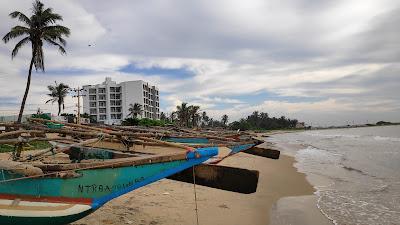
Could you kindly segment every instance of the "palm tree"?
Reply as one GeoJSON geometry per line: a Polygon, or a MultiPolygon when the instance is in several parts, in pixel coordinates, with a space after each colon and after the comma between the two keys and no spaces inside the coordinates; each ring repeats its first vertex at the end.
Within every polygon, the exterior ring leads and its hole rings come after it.
{"type": "Polygon", "coordinates": [[[165,113],[163,112],[161,112],[160,115],[160,120],[167,121],[167,117],[165,113]]]}
{"type": "Polygon", "coordinates": [[[70,32],[69,28],[56,24],[57,21],[62,20],[62,16],[53,12],[51,8],[44,9],[44,4],[37,0],[33,4],[32,15],[29,17],[19,11],[15,11],[9,14],[10,18],[17,19],[24,24],[21,26],[15,26],[3,37],[3,41],[6,43],[12,39],[19,37],[23,38],[15,45],[11,55],[13,59],[16,56],[20,48],[26,44],[31,43],[32,50],[32,54],[25,91],[22,101],[17,122],[20,124],[30,86],[32,69],[34,64],[36,71],[40,70],[44,71],[44,65],[43,42],[56,46],[62,54],[66,53],[64,47],[66,46],[66,42],[63,36],[69,37],[70,32]]]}
{"type": "Polygon", "coordinates": [[[188,111],[189,109],[189,114],[191,121],[191,125],[194,127],[198,125],[198,123],[200,116],[199,112],[200,106],[190,105],[188,111]]]}
{"type": "Polygon", "coordinates": [[[207,125],[208,125],[209,120],[209,116],[208,118],[206,111],[203,111],[201,117],[202,123],[202,127],[206,126],[207,125]]]}
{"type": "Polygon", "coordinates": [[[177,112],[173,112],[170,114],[170,118],[169,118],[172,124],[173,123],[176,121],[176,116],[177,112]]]}
{"type": "Polygon", "coordinates": [[[222,124],[223,124],[225,127],[228,121],[228,115],[224,114],[221,119],[222,124]]]}
{"type": "Polygon", "coordinates": [[[189,120],[189,106],[188,108],[187,103],[183,102],[180,106],[177,106],[177,110],[176,112],[179,122],[180,126],[188,126],[189,120]]]}
{"type": "Polygon", "coordinates": [[[130,104],[128,110],[130,113],[126,116],[132,116],[132,118],[137,118],[138,115],[142,115],[143,109],[142,110],[142,105],[138,103],[133,103],[135,104],[130,104]]]}
{"type": "Polygon", "coordinates": [[[58,113],[57,115],[59,116],[61,112],[61,105],[63,111],[65,108],[64,102],[64,98],[66,97],[70,90],[69,86],[65,84],[61,83],[59,85],[55,80],[55,85],[50,85],[47,87],[50,92],[49,94],[46,94],[52,98],[48,100],[47,99],[46,104],[50,102],[52,103],[57,102],[58,104],[58,113]]]}

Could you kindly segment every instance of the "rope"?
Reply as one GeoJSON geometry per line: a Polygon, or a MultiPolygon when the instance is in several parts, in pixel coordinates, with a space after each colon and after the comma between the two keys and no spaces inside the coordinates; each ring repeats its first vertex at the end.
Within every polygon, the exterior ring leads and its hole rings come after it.
{"type": "Polygon", "coordinates": [[[196,167],[192,166],[193,178],[193,182],[194,196],[195,204],[196,220],[197,223],[195,224],[199,225],[199,220],[198,209],[197,198],[196,185],[195,172],[195,168],[196,167]]]}

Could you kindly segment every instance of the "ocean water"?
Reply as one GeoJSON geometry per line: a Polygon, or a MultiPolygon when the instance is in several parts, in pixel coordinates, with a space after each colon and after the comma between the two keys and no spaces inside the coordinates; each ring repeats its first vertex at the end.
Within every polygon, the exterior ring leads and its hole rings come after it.
{"type": "Polygon", "coordinates": [[[383,127],[375,127],[308,131],[275,135],[267,139],[283,148],[283,153],[294,156],[297,161],[295,165],[299,171],[305,173],[310,182],[315,186],[318,199],[317,206],[323,214],[336,224],[342,225],[365,224],[393,224],[400,225],[400,126],[385,126],[383,127]]]}

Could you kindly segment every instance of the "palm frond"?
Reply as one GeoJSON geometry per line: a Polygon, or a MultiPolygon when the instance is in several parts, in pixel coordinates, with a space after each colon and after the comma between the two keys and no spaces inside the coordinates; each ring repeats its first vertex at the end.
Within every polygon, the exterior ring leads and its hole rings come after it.
{"type": "Polygon", "coordinates": [[[46,42],[51,44],[57,46],[61,54],[66,54],[66,51],[62,45],[48,38],[44,38],[46,42]]]}
{"type": "Polygon", "coordinates": [[[57,98],[53,98],[48,100],[44,103],[46,104],[50,102],[53,104],[53,103],[57,101],[57,98]]]}
{"type": "Polygon", "coordinates": [[[18,42],[14,48],[12,52],[12,58],[14,58],[17,54],[20,48],[31,40],[30,37],[25,37],[25,38],[18,42]]]}
{"type": "Polygon", "coordinates": [[[25,35],[30,35],[30,29],[26,27],[20,26],[16,26],[12,28],[10,32],[9,32],[4,36],[2,40],[6,43],[11,39],[13,39],[20,36],[25,35]]]}
{"type": "Polygon", "coordinates": [[[50,35],[52,37],[61,37],[61,35],[64,35],[68,37],[70,34],[70,29],[64,26],[58,25],[53,25],[51,26],[47,26],[43,27],[43,31],[44,35],[50,35]]]}
{"type": "Polygon", "coordinates": [[[57,22],[57,20],[63,20],[61,15],[57,14],[58,13],[53,13],[51,8],[46,8],[48,9],[44,10],[41,16],[42,24],[47,25],[49,24],[53,24],[57,22]]]}
{"type": "Polygon", "coordinates": [[[18,11],[13,11],[15,12],[10,13],[9,16],[14,19],[14,18],[18,18],[18,20],[25,23],[26,25],[31,26],[31,20],[24,14],[18,11]]]}

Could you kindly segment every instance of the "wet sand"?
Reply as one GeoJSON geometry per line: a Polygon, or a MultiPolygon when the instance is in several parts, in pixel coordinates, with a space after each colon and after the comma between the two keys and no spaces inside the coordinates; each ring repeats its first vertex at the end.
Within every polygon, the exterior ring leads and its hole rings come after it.
{"type": "MultiPolygon", "coordinates": [[[[196,186],[198,203],[199,224],[226,225],[268,225],[271,219],[272,224],[286,224],[294,219],[286,215],[299,214],[298,222],[290,224],[305,224],[310,220],[315,224],[325,224],[325,219],[316,208],[314,200],[315,196],[308,198],[308,207],[304,207],[304,201],[299,203],[297,199],[290,204],[282,197],[295,196],[311,196],[315,190],[307,181],[304,174],[298,172],[293,165],[295,161],[293,157],[282,155],[279,160],[268,159],[243,153],[239,153],[223,161],[222,165],[232,166],[261,171],[257,192],[252,194],[242,194],[224,191],[200,186],[196,186]],[[287,220],[275,219],[277,218],[290,218],[287,220]],[[273,213],[270,218],[271,209],[273,213]]],[[[193,185],[165,179],[139,189],[113,200],[92,214],[72,224],[77,225],[99,225],[122,224],[154,225],[159,224],[165,225],[196,224],[195,206],[193,185]]]]}

